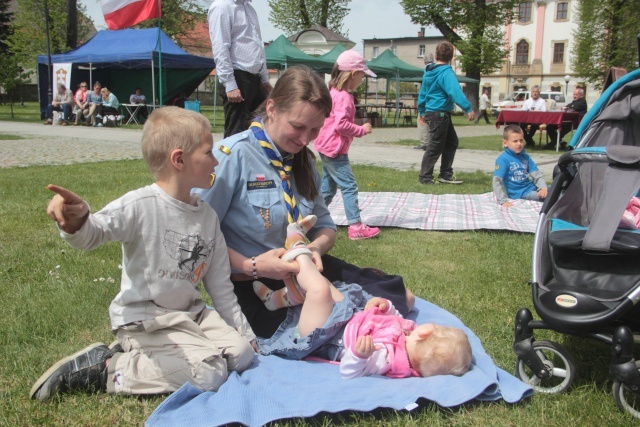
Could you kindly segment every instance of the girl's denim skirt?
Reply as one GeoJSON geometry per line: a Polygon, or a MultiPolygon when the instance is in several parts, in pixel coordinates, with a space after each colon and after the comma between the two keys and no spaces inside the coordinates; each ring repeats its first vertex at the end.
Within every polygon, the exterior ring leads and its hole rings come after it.
{"type": "Polygon", "coordinates": [[[342,337],[345,325],[356,312],[363,310],[366,302],[373,297],[356,284],[348,284],[338,281],[333,284],[345,297],[342,301],[336,302],[328,319],[322,327],[316,329],[306,337],[300,337],[297,327],[301,311],[302,305],[289,308],[285,319],[271,338],[267,339],[258,338],[257,342],[260,353],[264,355],[276,355],[288,359],[300,360],[316,352],[316,356],[335,360],[338,352],[334,349],[342,346],[342,337]]]}

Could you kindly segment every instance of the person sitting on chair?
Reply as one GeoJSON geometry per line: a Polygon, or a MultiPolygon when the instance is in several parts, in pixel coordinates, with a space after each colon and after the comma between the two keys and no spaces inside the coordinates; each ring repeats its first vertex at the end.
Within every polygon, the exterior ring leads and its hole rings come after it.
{"type": "MultiPolygon", "coordinates": [[[[531,90],[531,98],[527,99],[524,103],[522,108],[526,111],[537,111],[546,112],[546,103],[544,99],[540,98],[540,91],[539,86],[533,86],[531,90]]],[[[523,129],[524,133],[524,138],[526,142],[526,147],[531,147],[535,146],[535,142],[533,139],[533,137],[539,128],[539,124],[530,124],[527,128],[523,129]]]]}
{"type": "MultiPolygon", "coordinates": [[[[136,104],[134,105],[142,104],[146,104],[146,98],[144,94],[142,94],[140,87],[137,87],[134,94],[131,94],[130,99],[130,104],[136,104]]],[[[148,115],[147,109],[140,106],[134,110],[135,112],[137,122],[142,124],[146,119],[148,115]]]]}
{"type": "MultiPolygon", "coordinates": [[[[581,121],[584,116],[587,112],[588,106],[586,101],[584,98],[584,88],[575,88],[573,92],[573,101],[562,108],[563,111],[576,112],[579,114],[579,120],[581,121]]],[[[547,149],[552,149],[556,147],[556,142],[558,138],[557,129],[558,129],[557,125],[549,125],[547,128],[547,132],[551,140],[545,147],[547,149]]],[[[565,150],[567,143],[562,139],[574,128],[571,126],[563,126],[560,133],[560,148],[565,150]]]]}
{"type": "Polygon", "coordinates": [[[76,92],[74,98],[74,107],[73,112],[75,115],[75,125],[77,126],[80,120],[88,116],[89,110],[89,104],[88,99],[89,93],[87,89],[87,82],[82,82],[79,86],[79,88],[76,92]]]}
{"type": "Polygon", "coordinates": [[[67,126],[69,118],[71,114],[71,108],[73,96],[72,92],[66,88],[64,84],[58,82],[57,87],[58,91],[53,100],[52,103],[47,106],[46,115],[47,120],[43,123],[46,125],[52,125],[53,121],[53,111],[63,112],[62,119],[60,125],[67,126]]]}

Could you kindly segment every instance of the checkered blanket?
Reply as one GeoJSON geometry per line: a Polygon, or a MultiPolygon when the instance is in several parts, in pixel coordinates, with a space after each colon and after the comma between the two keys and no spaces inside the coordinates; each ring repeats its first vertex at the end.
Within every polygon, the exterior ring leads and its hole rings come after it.
{"type": "MultiPolygon", "coordinates": [[[[477,194],[448,194],[440,195],[413,193],[376,192],[359,192],[359,201],[362,220],[366,225],[428,230],[474,230],[478,229],[499,230],[509,230],[534,234],[542,202],[514,200],[514,206],[506,208],[497,204],[493,193],[477,194]]],[[[337,225],[347,225],[341,193],[337,193],[329,207],[333,219],[337,225]]]]}

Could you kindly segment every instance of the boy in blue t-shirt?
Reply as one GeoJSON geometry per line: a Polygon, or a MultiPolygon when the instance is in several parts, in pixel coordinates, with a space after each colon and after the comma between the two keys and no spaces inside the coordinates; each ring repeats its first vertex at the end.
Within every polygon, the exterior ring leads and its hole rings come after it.
{"type": "Polygon", "coordinates": [[[507,125],[504,130],[502,143],[505,150],[496,160],[493,181],[493,189],[497,202],[504,207],[509,207],[514,205],[509,199],[521,199],[539,201],[545,200],[547,193],[547,185],[535,162],[525,152],[524,132],[518,125],[507,125]]]}

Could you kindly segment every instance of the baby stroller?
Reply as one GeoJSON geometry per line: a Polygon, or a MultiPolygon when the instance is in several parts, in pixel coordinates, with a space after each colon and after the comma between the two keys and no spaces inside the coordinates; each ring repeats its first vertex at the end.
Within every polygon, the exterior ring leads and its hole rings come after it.
{"type": "Polygon", "coordinates": [[[634,343],[640,342],[640,252],[640,230],[619,228],[620,221],[629,201],[640,190],[640,70],[636,70],[617,81],[606,90],[584,118],[570,143],[571,150],[560,156],[550,193],[542,206],[534,240],[532,282],[533,307],[542,320],[534,320],[530,310],[523,308],[516,314],[513,350],[517,354],[516,375],[540,393],[557,393],[567,390],[576,376],[576,367],[567,349],[556,342],[535,340],[533,333],[536,329],[552,330],[559,333],[593,339],[611,346],[612,358],[609,370],[613,380],[613,395],[618,408],[640,419],[640,362],[633,358],[634,343]]]}

